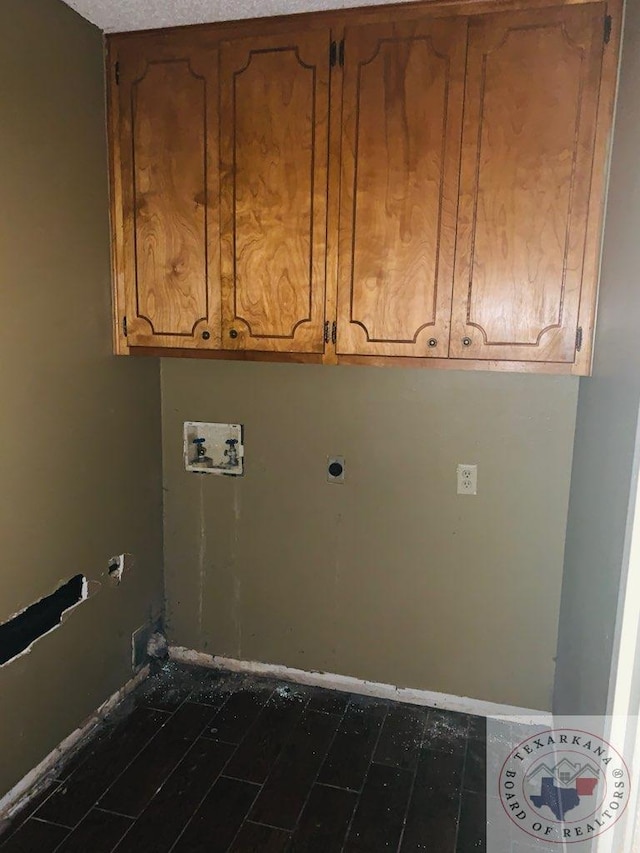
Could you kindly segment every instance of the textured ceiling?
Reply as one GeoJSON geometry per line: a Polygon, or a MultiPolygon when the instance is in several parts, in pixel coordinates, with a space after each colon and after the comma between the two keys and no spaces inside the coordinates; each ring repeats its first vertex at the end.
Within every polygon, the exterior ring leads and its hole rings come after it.
{"type": "Polygon", "coordinates": [[[255,17],[369,5],[380,5],[390,0],[64,0],[78,13],[106,32],[116,32],[255,17]]]}

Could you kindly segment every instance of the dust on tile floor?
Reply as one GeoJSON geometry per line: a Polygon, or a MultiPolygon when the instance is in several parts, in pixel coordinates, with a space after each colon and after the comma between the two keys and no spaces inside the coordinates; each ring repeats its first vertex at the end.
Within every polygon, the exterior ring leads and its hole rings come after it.
{"type": "Polygon", "coordinates": [[[257,851],[299,853],[376,853],[382,851],[445,853],[485,853],[485,794],[486,726],[482,718],[258,678],[168,663],[157,670],[59,772],[42,794],[17,815],[0,839],[0,853],[213,853],[257,851]]]}

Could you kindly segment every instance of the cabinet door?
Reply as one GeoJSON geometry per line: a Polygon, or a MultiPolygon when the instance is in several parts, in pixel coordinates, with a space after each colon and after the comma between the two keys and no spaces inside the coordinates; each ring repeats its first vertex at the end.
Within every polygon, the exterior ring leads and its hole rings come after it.
{"type": "Polygon", "coordinates": [[[221,45],[221,112],[226,117],[221,126],[221,245],[223,348],[232,349],[319,353],[324,350],[324,316],[328,138],[329,30],[322,30],[249,38],[221,45]]]}
{"type": "Polygon", "coordinates": [[[604,3],[492,15],[470,21],[462,147],[460,197],[450,356],[459,358],[569,363],[574,362],[582,282],[603,42],[604,3]]]}
{"type": "Polygon", "coordinates": [[[182,46],[179,39],[167,40],[159,38],[123,46],[118,52],[118,102],[120,181],[114,181],[114,190],[121,192],[121,203],[114,203],[122,212],[121,256],[116,259],[117,274],[122,275],[128,345],[182,348],[216,346],[220,337],[220,302],[217,221],[217,56],[193,44],[182,46]]]}
{"type": "Polygon", "coordinates": [[[447,356],[454,257],[466,31],[466,20],[447,18],[348,28],[345,37],[341,204],[339,252],[337,353],[397,356],[447,356]]]}

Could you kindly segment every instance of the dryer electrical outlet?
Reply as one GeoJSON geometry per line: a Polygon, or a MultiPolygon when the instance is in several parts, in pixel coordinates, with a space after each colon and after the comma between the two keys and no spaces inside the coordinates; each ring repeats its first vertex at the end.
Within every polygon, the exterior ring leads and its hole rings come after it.
{"type": "Polygon", "coordinates": [[[184,422],[183,447],[185,469],[190,472],[204,474],[214,474],[232,476],[242,476],[244,472],[243,426],[239,424],[207,423],[202,422],[184,422]]]}

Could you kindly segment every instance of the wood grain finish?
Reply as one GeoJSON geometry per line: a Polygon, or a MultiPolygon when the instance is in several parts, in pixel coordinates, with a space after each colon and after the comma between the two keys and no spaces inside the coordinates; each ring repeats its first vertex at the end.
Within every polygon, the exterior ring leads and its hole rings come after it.
{"type": "Polygon", "coordinates": [[[423,19],[409,23],[347,28],[345,39],[341,219],[338,304],[338,353],[417,356],[442,356],[447,354],[455,240],[460,134],[462,115],[466,21],[462,19],[423,19]]]}
{"type": "Polygon", "coordinates": [[[254,38],[226,44],[221,47],[221,110],[226,119],[221,129],[221,203],[223,318],[223,344],[227,348],[304,352],[323,352],[327,187],[329,55],[330,33],[322,31],[308,34],[285,34],[280,37],[254,38]]]}
{"type": "Polygon", "coordinates": [[[217,99],[216,63],[204,52],[194,48],[174,51],[155,44],[144,57],[123,55],[119,62],[120,125],[123,138],[121,163],[124,216],[124,257],[126,288],[127,341],[129,345],[191,347],[219,342],[219,274],[217,268],[217,149],[216,145],[217,99]]]}
{"type": "Polygon", "coordinates": [[[603,43],[604,3],[553,10],[508,13],[472,20],[469,27],[458,234],[450,355],[458,358],[574,362],[586,234],[603,43]]]}
{"type": "Polygon", "coordinates": [[[327,12],[109,36],[107,57],[116,352],[261,360],[386,365],[584,374],[590,372],[608,152],[622,15],[621,0],[604,3],[575,0],[445,0],[327,12]],[[329,64],[330,40],[344,44],[344,63],[329,64]],[[611,39],[604,44],[604,15],[612,15],[611,39]],[[577,327],[582,329],[582,349],[576,350],[577,327]]]}

